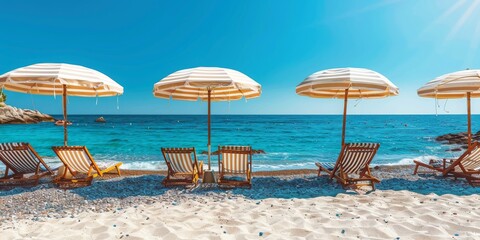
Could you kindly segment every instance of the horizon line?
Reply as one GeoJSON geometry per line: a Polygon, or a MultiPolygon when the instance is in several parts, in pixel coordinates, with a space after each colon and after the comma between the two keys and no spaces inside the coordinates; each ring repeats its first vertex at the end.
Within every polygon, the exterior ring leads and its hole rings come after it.
{"type": "MultiPolygon", "coordinates": [[[[343,116],[343,114],[331,114],[327,113],[323,114],[295,113],[290,114],[282,113],[273,113],[269,114],[261,113],[236,113],[230,114],[211,114],[212,116],[216,115],[217,116],[223,116],[234,115],[243,116],[248,115],[281,116],[283,115],[288,116],[343,116]]],[[[133,115],[142,116],[177,116],[181,115],[190,116],[205,116],[208,114],[181,114],[183,113],[175,114],[150,114],[146,113],[134,114],[97,114],[93,113],[91,114],[67,114],[67,116],[93,116],[91,115],[100,116],[135,116],[133,115]]],[[[354,113],[346,115],[349,116],[353,115],[358,116],[372,116],[379,115],[377,116],[393,115],[402,116],[413,115],[436,116],[440,115],[444,116],[451,115],[468,115],[465,113],[444,113],[440,114],[430,113],[369,113],[363,114],[354,113]]],[[[57,114],[48,114],[51,115],[64,115],[61,113],[57,114]]],[[[470,114],[473,115],[480,115],[480,113],[476,114],[470,114]]]]}

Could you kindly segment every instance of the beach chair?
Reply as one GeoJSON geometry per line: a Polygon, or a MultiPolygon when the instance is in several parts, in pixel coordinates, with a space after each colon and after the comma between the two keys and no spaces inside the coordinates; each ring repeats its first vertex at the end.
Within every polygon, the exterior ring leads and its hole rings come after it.
{"type": "Polygon", "coordinates": [[[219,178],[217,182],[219,186],[223,186],[227,185],[232,186],[245,186],[251,189],[252,160],[252,156],[253,152],[250,146],[218,146],[218,152],[219,178]]]}
{"type": "Polygon", "coordinates": [[[4,176],[0,178],[0,184],[3,186],[36,186],[41,178],[48,175],[53,175],[53,172],[50,168],[33,148],[29,143],[0,143],[0,161],[5,164],[6,168],[4,176]],[[10,170],[13,173],[10,175],[10,170]]]}
{"type": "Polygon", "coordinates": [[[371,186],[374,191],[375,189],[375,184],[381,181],[377,178],[372,176],[369,166],[380,146],[378,143],[350,143],[342,146],[342,148],[336,163],[334,164],[317,162],[316,165],[318,168],[318,175],[319,177],[322,171],[328,173],[331,179],[336,178],[343,187],[350,187],[357,188],[363,186],[371,186]]]}
{"type": "Polygon", "coordinates": [[[455,178],[465,178],[470,185],[475,186],[480,186],[480,142],[474,142],[461,156],[455,159],[431,160],[428,164],[420,161],[414,160],[415,165],[414,174],[421,173],[426,173],[419,171],[419,167],[423,167],[432,170],[433,173],[440,172],[444,177],[451,176],[455,178]]]}
{"type": "Polygon", "coordinates": [[[203,172],[203,162],[197,160],[195,147],[191,148],[161,148],[162,153],[166,163],[168,170],[167,175],[162,182],[163,185],[167,187],[171,186],[192,185],[196,186],[200,177],[202,176],[203,172]]]}
{"type": "Polygon", "coordinates": [[[121,175],[120,170],[121,162],[111,163],[101,162],[97,163],[93,158],[85,146],[59,146],[57,147],[52,147],[53,150],[62,162],[64,165],[64,172],[59,174],[54,182],[58,184],[61,187],[74,187],[87,186],[91,185],[93,178],[98,176],[102,176],[106,173],[115,170],[119,177],[121,175]]]}

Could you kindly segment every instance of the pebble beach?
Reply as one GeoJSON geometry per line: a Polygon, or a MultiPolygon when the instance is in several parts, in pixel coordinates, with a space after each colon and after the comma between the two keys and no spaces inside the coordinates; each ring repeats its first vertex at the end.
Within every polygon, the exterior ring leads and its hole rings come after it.
{"type": "Polygon", "coordinates": [[[92,237],[88,239],[147,239],[151,238],[174,239],[189,239],[194,238],[207,239],[339,239],[480,239],[480,226],[478,222],[480,215],[480,189],[471,187],[461,180],[446,179],[433,175],[412,176],[413,166],[381,166],[373,170],[373,174],[382,180],[375,191],[354,191],[345,189],[325,176],[317,177],[315,170],[298,170],[271,172],[257,172],[254,177],[252,189],[220,189],[213,185],[201,185],[194,188],[165,188],[160,184],[164,176],[164,172],[126,170],[122,177],[107,177],[97,180],[89,187],[65,190],[56,188],[53,184],[46,182],[32,188],[17,188],[0,191],[0,228],[5,239],[66,239],[92,237]]]}

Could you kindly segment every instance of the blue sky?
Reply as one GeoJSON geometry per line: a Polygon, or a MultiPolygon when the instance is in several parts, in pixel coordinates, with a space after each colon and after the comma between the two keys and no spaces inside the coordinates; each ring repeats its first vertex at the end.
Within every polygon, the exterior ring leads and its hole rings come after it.
{"type": "MultiPolygon", "coordinates": [[[[307,76],[322,69],[341,67],[364,67],[377,71],[386,76],[400,88],[400,96],[378,100],[350,101],[349,114],[378,114],[435,113],[435,100],[418,98],[415,91],[426,82],[442,74],[463,69],[480,67],[480,13],[480,1],[447,0],[427,1],[319,1],[119,1],[19,1],[1,1],[0,28],[2,32],[0,43],[0,73],[39,62],[63,62],[82,65],[105,73],[125,88],[125,94],[119,98],[119,110],[116,106],[117,98],[100,98],[97,105],[94,98],[69,98],[69,114],[205,114],[206,103],[162,100],[152,97],[153,84],[174,71],[197,66],[217,66],[239,70],[263,85],[263,95],[257,99],[227,103],[214,103],[212,113],[217,114],[342,114],[342,101],[333,99],[314,99],[295,95],[295,86],[307,76]]],[[[31,95],[8,92],[8,103],[17,107],[32,108],[51,114],[61,113],[61,99],[50,96],[31,95]]],[[[446,105],[442,100],[437,113],[466,113],[465,100],[449,100],[446,105]]],[[[479,113],[478,100],[473,100],[473,113],[479,113]]]]}

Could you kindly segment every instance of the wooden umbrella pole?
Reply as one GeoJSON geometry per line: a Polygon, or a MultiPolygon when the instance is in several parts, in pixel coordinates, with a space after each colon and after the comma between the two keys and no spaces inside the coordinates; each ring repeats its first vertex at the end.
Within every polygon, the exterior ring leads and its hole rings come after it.
{"type": "Polygon", "coordinates": [[[211,170],[211,89],[208,89],[208,170],[211,170]]]}
{"type": "Polygon", "coordinates": [[[342,141],[341,143],[342,147],[343,147],[345,143],[345,139],[346,123],[347,106],[348,102],[348,89],[345,89],[344,104],[343,118],[342,135],[342,141]]]}
{"type": "Polygon", "coordinates": [[[470,146],[472,142],[472,138],[471,123],[471,93],[469,92],[467,92],[467,103],[468,121],[468,146],[470,146]]]}
{"type": "Polygon", "coordinates": [[[64,145],[67,146],[68,139],[67,124],[67,87],[64,83],[63,88],[63,92],[62,96],[63,104],[63,112],[64,120],[63,124],[64,128],[64,145]]]}

